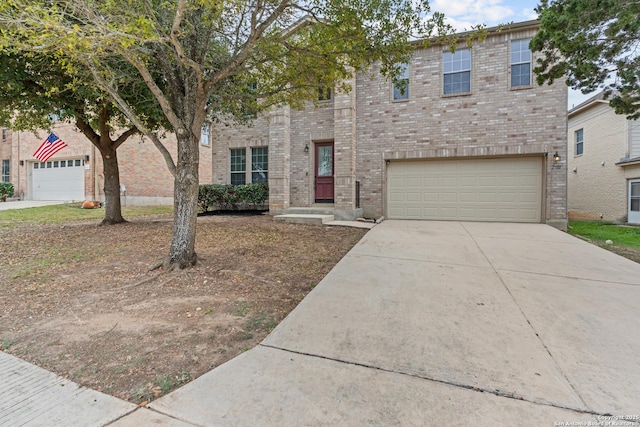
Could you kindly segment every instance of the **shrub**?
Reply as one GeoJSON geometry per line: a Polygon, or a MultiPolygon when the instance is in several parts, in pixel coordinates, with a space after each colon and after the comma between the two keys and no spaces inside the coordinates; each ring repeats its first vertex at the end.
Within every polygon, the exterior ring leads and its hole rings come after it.
{"type": "Polygon", "coordinates": [[[6,182],[0,182],[0,200],[5,201],[8,197],[12,197],[14,194],[14,187],[12,183],[6,182]]]}
{"type": "Polygon", "coordinates": [[[211,184],[199,186],[198,201],[199,208],[203,212],[207,212],[214,206],[222,210],[237,210],[241,206],[256,209],[265,205],[268,199],[269,192],[267,183],[261,183],[259,184],[231,185],[211,184]]]}

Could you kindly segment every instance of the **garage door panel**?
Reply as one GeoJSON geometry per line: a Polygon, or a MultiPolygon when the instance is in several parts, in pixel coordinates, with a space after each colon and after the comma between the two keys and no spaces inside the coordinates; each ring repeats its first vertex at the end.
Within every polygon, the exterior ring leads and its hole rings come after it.
{"type": "Polygon", "coordinates": [[[398,192],[390,195],[390,200],[393,202],[401,202],[405,201],[405,194],[403,191],[402,193],[398,192]]]}
{"type": "Polygon", "coordinates": [[[519,196],[519,201],[525,203],[534,203],[538,201],[538,194],[534,193],[521,193],[517,196],[519,196]]]}
{"type": "Polygon", "coordinates": [[[419,192],[407,192],[406,195],[406,201],[410,203],[413,202],[420,202],[422,199],[422,194],[419,192]]]}
{"type": "Polygon", "coordinates": [[[437,192],[426,192],[422,193],[422,200],[425,202],[437,202],[439,198],[439,193],[437,192]]]}
{"type": "Polygon", "coordinates": [[[477,200],[477,195],[476,193],[468,192],[462,192],[460,193],[459,194],[459,200],[461,203],[476,202],[477,200]]]}
{"type": "Polygon", "coordinates": [[[458,198],[458,194],[454,192],[448,192],[451,191],[447,189],[447,192],[442,192],[440,195],[440,201],[443,202],[457,202],[458,198]]]}
{"type": "Polygon", "coordinates": [[[510,192],[504,191],[497,194],[497,201],[501,203],[516,203],[520,202],[520,198],[518,193],[514,191],[515,192],[510,192]]]}
{"type": "Polygon", "coordinates": [[[387,169],[389,186],[387,211],[390,218],[486,221],[540,222],[542,201],[542,157],[522,157],[516,158],[457,160],[436,160],[392,162],[387,169]],[[401,176],[405,181],[396,179],[401,176]]]}

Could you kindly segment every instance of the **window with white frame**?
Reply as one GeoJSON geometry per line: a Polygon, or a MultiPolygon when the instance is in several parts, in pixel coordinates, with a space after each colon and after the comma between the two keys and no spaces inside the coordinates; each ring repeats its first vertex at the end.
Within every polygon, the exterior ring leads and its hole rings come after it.
{"type": "Polygon", "coordinates": [[[230,149],[230,170],[231,174],[230,179],[230,183],[234,185],[242,185],[246,183],[246,148],[240,148],[236,149],[230,149]]]}
{"type": "Polygon", "coordinates": [[[471,92],[471,53],[469,49],[458,49],[454,52],[446,51],[443,55],[443,94],[448,95],[452,94],[467,93],[471,92]]]}
{"type": "Polygon", "coordinates": [[[201,133],[201,137],[200,141],[202,145],[209,146],[210,144],[210,128],[209,124],[205,124],[202,126],[201,133]]]}
{"type": "Polygon", "coordinates": [[[230,149],[230,182],[234,185],[243,185],[249,182],[254,183],[264,183],[268,182],[268,147],[251,147],[249,155],[251,165],[247,165],[247,149],[244,148],[230,149]],[[246,168],[250,166],[251,170],[246,168]]]}
{"type": "Polygon", "coordinates": [[[529,47],[530,39],[523,39],[521,40],[516,40],[511,42],[511,87],[514,88],[516,87],[531,86],[531,74],[532,54],[529,47]]]}
{"type": "Polygon", "coordinates": [[[584,140],[583,142],[584,137],[583,133],[583,129],[578,129],[580,130],[575,131],[575,154],[577,155],[581,155],[583,154],[584,144],[584,140]]]}
{"type": "Polygon", "coordinates": [[[410,75],[409,64],[398,64],[399,70],[400,70],[396,80],[393,85],[393,100],[405,100],[409,98],[409,77],[410,75]]]}
{"type": "Polygon", "coordinates": [[[2,181],[5,182],[9,182],[10,180],[10,160],[5,158],[2,162],[2,181]]]}
{"type": "Polygon", "coordinates": [[[257,147],[251,149],[251,183],[263,183],[268,182],[268,147],[257,147]]]}

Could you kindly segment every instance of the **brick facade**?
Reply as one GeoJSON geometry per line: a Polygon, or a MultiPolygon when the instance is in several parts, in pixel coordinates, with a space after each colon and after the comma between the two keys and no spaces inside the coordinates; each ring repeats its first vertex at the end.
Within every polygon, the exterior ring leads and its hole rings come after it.
{"type": "Polygon", "coordinates": [[[636,162],[631,161],[635,154],[640,154],[640,132],[634,130],[640,127],[640,123],[628,121],[624,115],[617,115],[599,93],[569,112],[567,140],[569,144],[568,169],[568,206],[570,219],[602,220],[623,223],[627,222],[628,206],[628,179],[640,179],[640,157],[636,156],[636,162]],[[583,154],[576,154],[576,133],[581,129],[583,137],[583,154]]]}
{"type": "Polygon", "coordinates": [[[539,27],[536,21],[517,24],[490,34],[484,41],[475,43],[471,51],[471,92],[457,95],[443,95],[443,46],[416,49],[409,65],[409,95],[407,100],[393,101],[391,82],[382,77],[376,67],[365,73],[358,73],[350,83],[354,89],[348,93],[335,93],[331,100],[308,106],[305,110],[288,110],[288,115],[278,111],[258,120],[252,127],[220,126],[215,130],[213,172],[213,182],[229,183],[229,149],[236,147],[269,146],[270,211],[277,214],[288,206],[301,207],[314,206],[314,142],[333,141],[335,152],[335,209],[371,217],[385,216],[386,162],[402,159],[467,158],[522,156],[544,156],[543,222],[566,228],[567,208],[567,120],[566,111],[567,89],[562,82],[549,86],[530,85],[515,89],[510,89],[510,41],[531,38],[539,27]],[[360,182],[361,212],[355,207],[355,180],[360,182]],[[557,151],[561,161],[554,162],[552,156],[557,151]]]}
{"type": "MultiPolygon", "coordinates": [[[[120,174],[120,181],[126,188],[126,196],[122,200],[123,204],[143,205],[154,204],[173,204],[173,179],[161,154],[151,142],[137,135],[128,139],[117,151],[120,174]]],[[[80,131],[71,123],[56,123],[51,130],[69,146],[56,153],[50,160],[77,159],[88,159],[85,163],[84,181],[85,187],[85,199],[104,200],[104,183],[102,159],[100,153],[80,131]]],[[[31,156],[48,135],[48,131],[40,131],[35,135],[29,132],[11,132],[6,141],[2,141],[0,153],[4,157],[8,146],[11,151],[11,180],[16,190],[16,196],[24,200],[32,199],[31,176],[35,159],[31,156]]],[[[211,183],[212,175],[212,164],[211,147],[200,145],[200,167],[199,174],[201,183],[211,183]]],[[[176,161],[176,142],[173,134],[168,134],[163,141],[176,161]]]]}

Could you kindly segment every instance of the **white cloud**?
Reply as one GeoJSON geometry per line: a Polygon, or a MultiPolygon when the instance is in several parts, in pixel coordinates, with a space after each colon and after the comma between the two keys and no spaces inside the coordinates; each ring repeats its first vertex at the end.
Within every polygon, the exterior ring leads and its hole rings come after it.
{"type": "Polygon", "coordinates": [[[460,31],[468,29],[473,25],[484,24],[491,26],[511,22],[518,22],[538,18],[533,9],[538,1],[534,0],[466,0],[432,0],[430,3],[432,11],[443,12],[447,20],[453,27],[460,31]],[[516,7],[512,6],[517,3],[516,7]]]}

